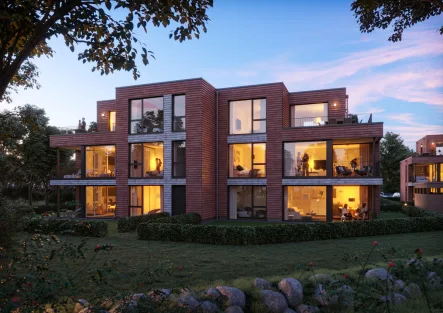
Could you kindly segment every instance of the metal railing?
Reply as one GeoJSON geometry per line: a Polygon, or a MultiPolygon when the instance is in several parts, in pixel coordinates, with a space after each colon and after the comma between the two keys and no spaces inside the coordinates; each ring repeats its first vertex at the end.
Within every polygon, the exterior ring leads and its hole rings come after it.
{"type": "Polygon", "coordinates": [[[353,114],[349,113],[342,118],[334,118],[326,116],[308,117],[297,118],[297,117],[292,118],[291,123],[291,127],[308,127],[317,126],[338,125],[363,124],[372,123],[372,113],[367,113],[353,114]]]}

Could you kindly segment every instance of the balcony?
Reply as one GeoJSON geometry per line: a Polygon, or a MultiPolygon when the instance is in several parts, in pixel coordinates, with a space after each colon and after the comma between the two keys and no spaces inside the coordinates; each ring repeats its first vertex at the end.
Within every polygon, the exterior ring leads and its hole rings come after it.
{"type": "Polygon", "coordinates": [[[363,113],[359,114],[348,114],[342,118],[333,118],[326,116],[302,117],[295,117],[291,119],[291,127],[308,127],[323,126],[346,125],[369,124],[373,123],[372,118],[372,113],[363,113]]]}

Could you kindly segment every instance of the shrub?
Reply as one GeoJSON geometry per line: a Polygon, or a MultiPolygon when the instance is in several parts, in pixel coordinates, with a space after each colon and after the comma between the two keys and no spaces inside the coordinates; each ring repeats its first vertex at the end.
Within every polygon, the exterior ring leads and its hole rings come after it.
{"type": "Polygon", "coordinates": [[[105,237],[108,233],[108,224],[104,221],[80,220],[73,220],[58,218],[51,218],[47,219],[39,217],[32,218],[28,218],[24,224],[24,230],[31,233],[39,233],[48,234],[52,233],[57,234],[67,234],[75,236],[100,237],[105,237]]]}
{"type": "Polygon", "coordinates": [[[178,241],[202,243],[234,245],[267,244],[333,239],[352,237],[384,235],[403,233],[443,230],[443,215],[437,214],[431,217],[399,218],[399,219],[364,221],[358,221],[342,223],[287,224],[259,226],[232,226],[198,225],[163,223],[141,223],[137,229],[137,238],[143,240],[178,241]]]}
{"type": "Polygon", "coordinates": [[[158,219],[166,217],[170,217],[170,214],[166,212],[160,212],[160,213],[128,217],[120,218],[117,223],[117,226],[118,232],[126,232],[135,231],[138,225],[142,223],[149,222],[151,222],[158,219]]]}
{"type": "Polygon", "coordinates": [[[165,217],[155,220],[155,223],[163,223],[182,224],[192,224],[196,225],[201,223],[201,217],[199,214],[195,213],[187,213],[189,214],[178,215],[170,217],[165,217]]]}

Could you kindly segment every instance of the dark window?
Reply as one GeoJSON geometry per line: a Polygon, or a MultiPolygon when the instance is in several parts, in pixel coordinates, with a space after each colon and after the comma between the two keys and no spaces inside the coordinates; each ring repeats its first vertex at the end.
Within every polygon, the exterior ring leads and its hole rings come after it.
{"type": "Polygon", "coordinates": [[[185,131],[186,127],[186,112],[185,114],[186,108],[186,96],[184,95],[173,96],[173,131],[177,132],[184,131],[185,131]]]}
{"type": "Polygon", "coordinates": [[[163,126],[164,122],[163,113],[163,97],[157,97],[155,98],[150,98],[134,100],[131,101],[130,120],[130,127],[129,131],[131,134],[144,133],[158,133],[163,132],[163,126]]]}
{"type": "Polygon", "coordinates": [[[186,177],[186,142],[184,141],[174,141],[173,144],[173,177],[186,177]]]}
{"type": "Polygon", "coordinates": [[[176,215],[185,214],[186,212],[186,186],[172,186],[172,215],[176,215]]]}
{"type": "Polygon", "coordinates": [[[257,219],[266,219],[266,186],[231,186],[230,189],[229,201],[230,217],[232,219],[240,219],[244,218],[257,219]]]}

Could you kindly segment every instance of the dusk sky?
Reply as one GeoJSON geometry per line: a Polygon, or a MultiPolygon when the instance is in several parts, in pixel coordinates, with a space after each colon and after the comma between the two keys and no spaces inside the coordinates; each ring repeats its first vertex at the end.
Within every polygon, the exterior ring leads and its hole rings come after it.
{"type": "Polygon", "coordinates": [[[85,116],[87,123],[96,118],[96,101],[115,98],[115,87],[198,77],[202,77],[217,88],[271,82],[284,82],[290,92],[327,88],[346,87],[349,98],[349,113],[373,113],[374,121],[384,121],[384,130],[399,133],[410,147],[414,147],[415,141],[427,134],[443,133],[443,36],[436,31],[443,25],[443,16],[434,17],[405,31],[402,42],[392,43],[387,40],[392,32],[380,30],[370,34],[362,34],[350,8],[351,1],[317,1],[308,3],[304,1],[216,1],[209,13],[208,33],[201,35],[200,40],[193,40],[182,43],[169,39],[168,35],[174,25],[166,29],[150,27],[147,34],[139,30],[139,37],[155,55],[148,66],[140,65],[141,78],[134,82],[131,72],[119,72],[106,76],[91,72],[92,64],[77,62],[78,49],[73,53],[66,47],[62,39],[52,40],[51,45],[57,53],[52,59],[42,58],[35,61],[41,73],[39,81],[43,87],[39,90],[21,90],[13,96],[13,104],[1,103],[0,110],[29,103],[45,109],[53,126],[76,126],[79,119],[85,116]]]}

